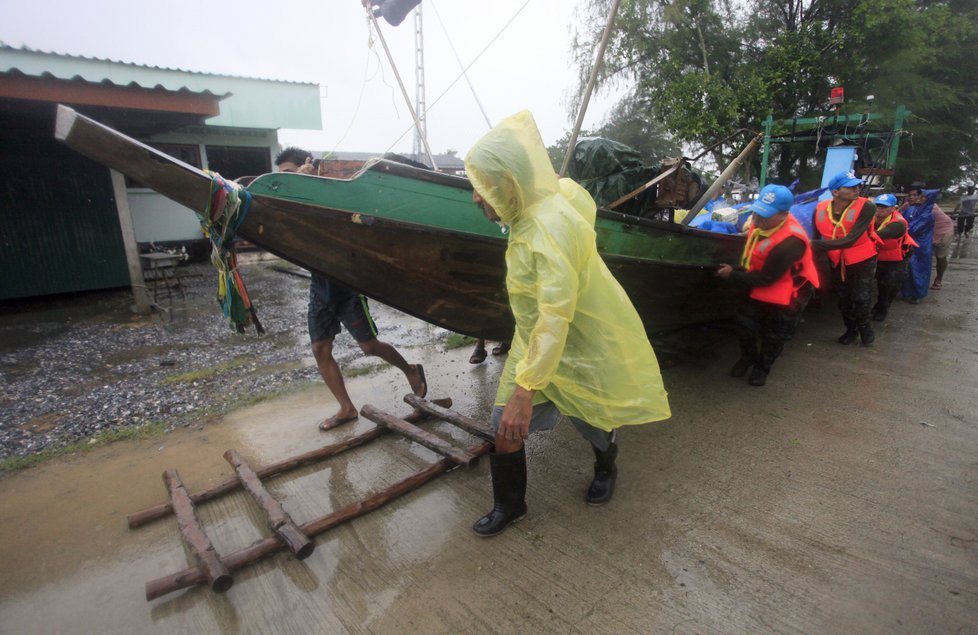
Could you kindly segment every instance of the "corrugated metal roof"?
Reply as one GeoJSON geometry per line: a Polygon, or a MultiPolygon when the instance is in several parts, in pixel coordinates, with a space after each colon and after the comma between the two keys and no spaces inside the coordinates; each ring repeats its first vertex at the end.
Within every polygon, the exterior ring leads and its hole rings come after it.
{"type": "MultiPolygon", "coordinates": [[[[0,51],[14,51],[41,55],[48,58],[57,57],[73,60],[80,60],[85,62],[108,63],[112,65],[125,66],[141,69],[178,73],[182,76],[191,75],[255,80],[291,84],[307,84],[315,86],[316,84],[309,82],[300,82],[294,81],[206,72],[180,68],[138,64],[133,62],[91,56],[75,55],[53,51],[46,51],[32,48],[28,46],[14,47],[0,41],[0,51]]],[[[7,62],[4,58],[0,57],[0,72],[5,72],[9,70],[7,62]]],[[[87,81],[97,82],[107,80],[112,81],[109,77],[103,78],[81,77],[87,81]]],[[[179,90],[181,87],[162,86],[169,90],[179,90]]],[[[148,88],[153,88],[156,86],[142,86],[148,88]]],[[[64,79],[71,79],[64,77],[58,77],[64,79]]]]}
{"type": "Polygon", "coordinates": [[[319,85],[310,83],[226,75],[151,66],[105,59],[33,50],[28,47],[15,48],[0,42],[0,73],[20,73],[28,76],[69,80],[81,80],[92,83],[108,83],[119,86],[136,86],[149,89],[181,90],[227,96],[221,103],[221,114],[207,121],[207,125],[273,129],[282,128],[321,129],[319,85]]]}

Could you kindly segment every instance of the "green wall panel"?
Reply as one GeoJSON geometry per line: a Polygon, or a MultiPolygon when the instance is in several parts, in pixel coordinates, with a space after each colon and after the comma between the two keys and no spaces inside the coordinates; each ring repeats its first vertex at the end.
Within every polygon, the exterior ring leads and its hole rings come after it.
{"type": "Polygon", "coordinates": [[[108,170],[54,141],[51,129],[4,119],[0,124],[0,300],[129,286],[129,280],[123,243],[108,170]]]}

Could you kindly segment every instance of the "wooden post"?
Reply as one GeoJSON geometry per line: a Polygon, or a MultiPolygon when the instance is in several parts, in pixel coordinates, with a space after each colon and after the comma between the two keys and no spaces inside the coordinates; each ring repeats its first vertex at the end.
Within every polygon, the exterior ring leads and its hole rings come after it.
{"type": "MultiPolygon", "coordinates": [[[[381,426],[339,442],[269,465],[256,471],[259,478],[271,477],[322,460],[367,443],[381,436],[386,431],[381,426]]],[[[127,521],[130,529],[135,529],[143,525],[174,513],[171,503],[164,503],[127,515],[127,521]]],[[[192,502],[197,504],[218,498],[241,487],[241,482],[237,477],[233,477],[205,491],[191,495],[192,502]]],[[[421,421],[431,415],[418,410],[403,418],[412,423],[421,421]]],[[[451,407],[453,401],[449,398],[431,400],[432,403],[445,408],[451,407]]]]}
{"type": "Polygon", "coordinates": [[[559,174],[560,178],[567,174],[568,167],[574,152],[577,140],[589,102],[590,97],[597,80],[603,57],[614,23],[620,0],[614,0],[609,12],[608,19],[600,41],[578,113],[574,128],[570,137],[564,159],[559,174]]]}
{"type": "Polygon", "coordinates": [[[675,172],[682,166],[683,162],[680,160],[674,165],[641,186],[621,197],[605,207],[608,209],[614,209],[621,204],[643,193],[654,185],[668,177],[675,172]]]}
{"type": "Polygon", "coordinates": [[[134,312],[141,314],[147,314],[151,312],[151,307],[145,282],[142,273],[142,269],[136,241],[124,175],[114,169],[110,169],[111,180],[124,247],[131,286],[134,299],[134,312]]]}
{"type": "Polygon", "coordinates": [[[462,415],[412,394],[404,396],[404,401],[417,409],[430,415],[447,421],[459,427],[469,433],[482,439],[490,442],[494,441],[494,435],[491,430],[474,419],[462,415]]]}
{"type": "MultiPolygon", "coordinates": [[[[338,525],[379,508],[407,493],[412,491],[439,475],[457,466],[453,460],[446,458],[419,471],[387,488],[324,516],[302,524],[299,528],[308,536],[313,537],[329,530],[338,525]]],[[[177,590],[201,584],[207,580],[206,573],[199,567],[193,567],[146,583],[146,599],[152,600],[177,590]]],[[[281,549],[282,545],[278,539],[269,537],[228,555],[223,559],[230,572],[239,569],[281,549]]],[[[474,456],[480,456],[488,452],[492,446],[485,442],[468,450],[474,456]]]]}
{"type": "Polygon", "coordinates": [[[477,457],[408,422],[383,412],[370,405],[366,405],[361,409],[360,414],[386,428],[397,432],[438,453],[451,459],[457,464],[469,467],[476,461],[477,457]]]}
{"type": "Polygon", "coordinates": [[[176,515],[182,538],[200,565],[201,575],[215,592],[225,592],[232,586],[233,581],[227,568],[221,560],[196,515],[192,501],[176,470],[167,470],[163,475],[163,479],[169,491],[172,505],[176,515]]]}
{"type": "Polygon", "coordinates": [[[279,502],[268,492],[255,472],[245,460],[233,449],[229,449],[224,453],[224,457],[234,468],[242,485],[251,495],[265,513],[267,525],[272,532],[279,537],[298,559],[304,559],[313,553],[314,545],[302,531],[298,528],[292,519],[279,502]]]}
{"type": "Polygon", "coordinates": [[[723,186],[726,182],[734,176],[746,160],[756,149],[762,142],[765,137],[763,133],[753,138],[739,155],[732,161],[682,219],[681,224],[687,226],[723,186]]]}

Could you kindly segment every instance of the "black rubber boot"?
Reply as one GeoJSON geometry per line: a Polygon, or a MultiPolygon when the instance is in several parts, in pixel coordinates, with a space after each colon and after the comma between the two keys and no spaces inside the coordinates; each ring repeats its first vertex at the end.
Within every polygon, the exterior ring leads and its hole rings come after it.
{"type": "Polygon", "coordinates": [[[872,309],[871,318],[874,321],[885,321],[888,311],[887,309],[881,308],[877,306],[872,309]]]}
{"type": "Polygon", "coordinates": [[[759,363],[752,368],[748,381],[749,385],[756,386],[765,386],[768,371],[763,368],[759,363]]]}
{"type": "Polygon", "coordinates": [[[847,329],[845,333],[836,340],[841,344],[846,345],[854,343],[859,336],[859,331],[856,324],[847,320],[846,325],[847,329]]]}
{"type": "Polygon", "coordinates": [[[491,537],[499,534],[510,524],[524,517],[527,510],[525,499],[527,477],[525,447],[510,453],[493,453],[489,454],[494,502],[494,508],[474,524],[472,528],[475,534],[481,537],[491,537]]]}
{"type": "Polygon", "coordinates": [[[865,346],[869,345],[873,343],[875,339],[875,335],[873,329],[871,325],[867,323],[867,324],[858,326],[858,329],[861,340],[862,345],[865,346]]]}
{"type": "Polygon", "coordinates": [[[596,459],[594,465],[595,475],[586,492],[586,502],[590,505],[596,506],[603,505],[611,500],[617,475],[617,467],[615,463],[618,452],[617,433],[613,433],[610,445],[607,450],[602,451],[592,444],[592,448],[596,459]]]}
{"type": "Polygon", "coordinates": [[[755,363],[755,359],[743,356],[730,368],[730,375],[733,377],[741,377],[745,376],[750,367],[755,363]]]}

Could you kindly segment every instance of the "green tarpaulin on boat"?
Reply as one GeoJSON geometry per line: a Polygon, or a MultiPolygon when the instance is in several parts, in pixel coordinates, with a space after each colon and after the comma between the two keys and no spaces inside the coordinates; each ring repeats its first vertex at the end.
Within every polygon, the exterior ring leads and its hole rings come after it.
{"type": "MultiPolygon", "coordinates": [[[[647,165],[640,152],[622,143],[601,137],[582,139],[578,141],[569,168],[569,176],[587,189],[599,206],[605,206],[640,187],[660,173],[660,167],[647,165]]],[[[623,204],[616,210],[630,215],[643,216],[652,211],[655,190],[652,189],[642,195],[623,204]]]]}

